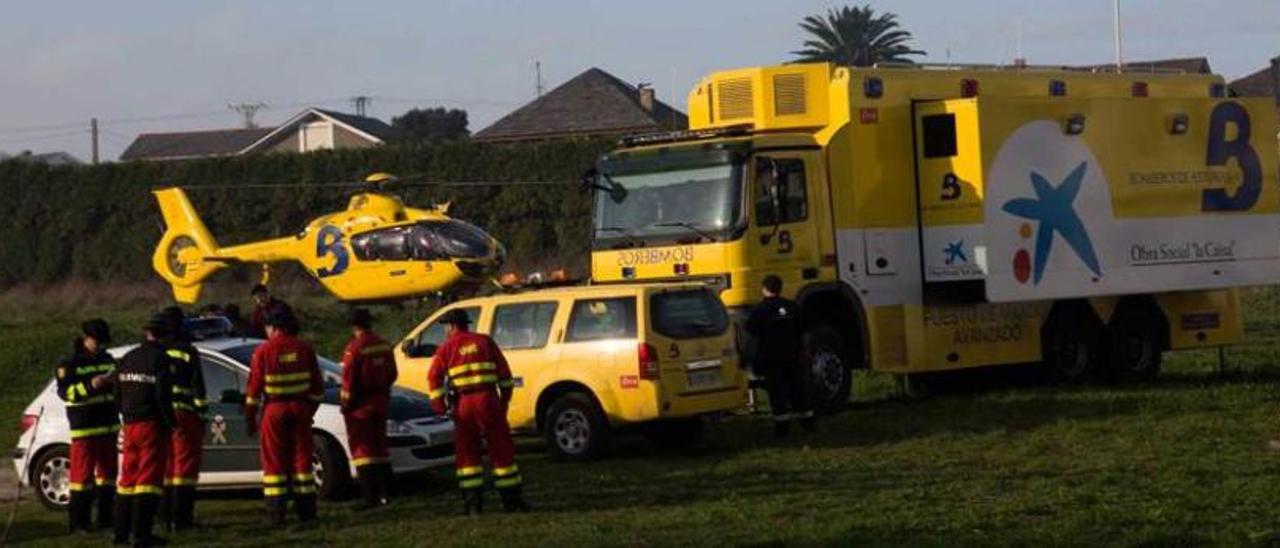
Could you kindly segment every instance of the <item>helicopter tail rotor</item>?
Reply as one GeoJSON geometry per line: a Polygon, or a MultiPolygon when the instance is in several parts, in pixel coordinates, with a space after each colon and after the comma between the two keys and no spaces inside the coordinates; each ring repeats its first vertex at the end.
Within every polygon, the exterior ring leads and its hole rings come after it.
{"type": "Polygon", "coordinates": [[[227,262],[216,259],[218,245],[181,188],[165,188],[154,192],[165,223],[166,229],[153,255],[153,269],[172,286],[175,299],[182,303],[193,303],[198,299],[203,280],[225,266],[227,262]]]}

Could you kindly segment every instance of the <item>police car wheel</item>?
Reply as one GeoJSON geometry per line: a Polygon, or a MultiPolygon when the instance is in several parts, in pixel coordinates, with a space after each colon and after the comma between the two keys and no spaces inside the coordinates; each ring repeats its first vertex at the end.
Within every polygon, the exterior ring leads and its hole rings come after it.
{"type": "Polygon", "coordinates": [[[590,396],[579,392],[572,392],[561,396],[551,404],[544,421],[543,434],[554,458],[577,461],[592,459],[599,455],[607,445],[608,431],[607,421],[590,396]]]}
{"type": "Polygon", "coordinates": [[[314,444],[313,459],[313,472],[316,482],[318,498],[328,501],[339,500],[346,494],[350,480],[347,462],[340,445],[326,435],[320,434],[313,435],[314,444]]]}
{"type": "Polygon", "coordinates": [[[62,445],[43,452],[31,469],[31,482],[41,503],[48,508],[54,510],[64,510],[68,504],[70,498],[69,471],[70,464],[69,449],[62,445]]]}

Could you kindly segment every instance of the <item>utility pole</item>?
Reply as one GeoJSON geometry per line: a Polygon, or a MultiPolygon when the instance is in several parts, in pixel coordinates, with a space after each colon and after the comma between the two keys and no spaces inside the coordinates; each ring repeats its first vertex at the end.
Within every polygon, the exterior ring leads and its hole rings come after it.
{"type": "Polygon", "coordinates": [[[1114,14],[1114,30],[1115,60],[1117,74],[1123,71],[1122,38],[1121,23],[1120,0],[1113,0],[1114,14]]]}
{"type": "Polygon", "coordinates": [[[540,60],[535,60],[535,72],[536,74],[535,78],[536,96],[541,97],[544,91],[541,73],[540,60]]]}
{"type": "Polygon", "coordinates": [[[243,116],[243,124],[245,129],[252,129],[257,127],[254,121],[254,117],[259,110],[263,110],[268,108],[265,103],[259,102],[257,103],[248,103],[228,104],[229,109],[243,116]]]}
{"type": "Polygon", "coordinates": [[[370,97],[361,95],[353,97],[350,100],[354,108],[357,115],[362,117],[366,116],[367,108],[372,101],[370,97]]]}
{"type": "Polygon", "coordinates": [[[90,127],[91,141],[91,157],[93,166],[99,164],[99,127],[98,120],[96,117],[91,119],[90,127]]]}

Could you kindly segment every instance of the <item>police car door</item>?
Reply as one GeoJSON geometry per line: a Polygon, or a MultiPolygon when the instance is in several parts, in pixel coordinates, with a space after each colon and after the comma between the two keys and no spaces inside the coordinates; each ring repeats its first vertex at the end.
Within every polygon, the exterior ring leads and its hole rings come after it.
{"type": "Polygon", "coordinates": [[[201,468],[201,473],[221,473],[256,472],[260,469],[258,438],[247,436],[242,408],[243,396],[247,380],[247,373],[240,367],[220,357],[202,354],[201,360],[210,408],[209,417],[205,427],[204,453],[201,468]]]}

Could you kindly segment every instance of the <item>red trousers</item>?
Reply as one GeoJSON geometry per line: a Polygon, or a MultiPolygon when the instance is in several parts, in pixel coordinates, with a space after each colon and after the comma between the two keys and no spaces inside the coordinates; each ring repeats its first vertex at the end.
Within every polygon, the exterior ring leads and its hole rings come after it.
{"type": "Polygon", "coordinates": [[[198,482],[204,439],[204,424],[198,414],[178,409],[175,413],[177,420],[171,434],[170,454],[165,482],[166,486],[195,486],[198,482]]]}
{"type": "Polygon", "coordinates": [[[316,490],[312,470],[313,439],[311,430],[314,404],[302,401],[269,401],[264,405],[261,423],[260,459],[262,464],[264,496],[279,497],[292,493],[296,495],[314,494],[316,490]]]}
{"type": "Polygon", "coordinates": [[[70,452],[69,486],[71,491],[89,491],[94,485],[101,486],[113,484],[116,479],[118,466],[117,445],[117,435],[113,434],[76,438],[72,440],[70,452]]]}
{"type": "Polygon", "coordinates": [[[519,485],[521,480],[515,461],[515,449],[506,415],[506,408],[495,390],[480,390],[460,394],[454,414],[455,433],[456,470],[460,489],[477,489],[482,487],[484,471],[482,457],[486,446],[493,467],[494,485],[500,489],[519,485]]]}
{"type": "Polygon", "coordinates": [[[118,494],[123,495],[148,494],[162,495],[166,461],[170,440],[170,429],[155,421],[140,421],[123,425],[123,457],[117,485],[118,494]]]}
{"type": "Polygon", "coordinates": [[[387,437],[387,418],[385,413],[365,413],[361,416],[345,415],[344,418],[350,450],[353,458],[352,465],[358,468],[367,465],[389,462],[389,453],[387,437]]]}

